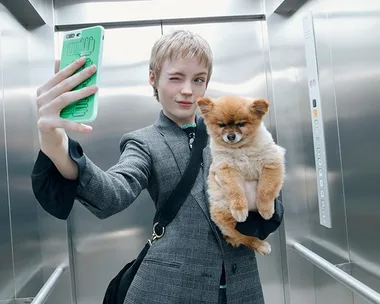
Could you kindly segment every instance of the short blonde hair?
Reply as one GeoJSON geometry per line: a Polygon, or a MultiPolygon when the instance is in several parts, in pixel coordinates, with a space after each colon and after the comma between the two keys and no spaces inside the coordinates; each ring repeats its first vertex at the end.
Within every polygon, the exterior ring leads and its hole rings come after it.
{"type": "MultiPolygon", "coordinates": [[[[207,41],[199,35],[188,30],[176,30],[164,35],[156,41],[152,48],[149,67],[150,70],[155,76],[157,82],[162,68],[163,62],[167,59],[171,60],[179,57],[186,59],[198,58],[201,64],[204,64],[208,70],[208,74],[206,84],[208,84],[212,73],[213,65],[213,56],[211,48],[207,41]]],[[[158,101],[158,90],[153,86],[154,94],[158,101]]]]}

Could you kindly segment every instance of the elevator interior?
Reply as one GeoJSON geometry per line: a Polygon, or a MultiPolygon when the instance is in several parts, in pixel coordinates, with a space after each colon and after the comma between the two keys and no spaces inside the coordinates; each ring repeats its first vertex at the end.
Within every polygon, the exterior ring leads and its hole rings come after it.
{"type": "Polygon", "coordinates": [[[281,198],[285,207],[284,224],[269,239],[273,249],[271,256],[257,258],[267,304],[351,304],[380,303],[380,244],[378,235],[380,211],[377,195],[380,164],[379,116],[380,24],[380,5],[375,1],[312,0],[308,1],[256,0],[183,1],[180,5],[174,1],[36,0],[1,0],[0,5],[0,303],[29,303],[54,286],[45,303],[79,304],[100,303],[108,280],[128,261],[135,257],[151,233],[153,204],[145,191],[128,209],[106,220],[98,219],[77,203],[68,221],[61,221],[50,216],[39,206],[32,193],[30,175],[38,150],[38,136],[36,128],[35,91],[54,73],[54,61],[59,58],[63,32],[69,29],[101,24],[106,28],[100,96],[99,116],[93,124],[94,131],[89,135],[72,135],[80,142],[91,159],[104,170],[115,163],[119,156],[118,144],[121,134],[153,123],[160,107],[153,97],[147,76],[150,47],[159,36],[175,28],[187,28],[197,32],[208,40],[214,52],[214,72],[207,94],[213,98],[227,93],[267,98],[271,103],[270,113],[265,122],[277,142],[287,149],[287,175],[281,198]],[[105,147],[113,147],[106,158],[103,151],[105,147]],[[328,196],[321,197],[321,190],[328,191],[328,196]],[[324,114],[316,119],[314,110],[324,114]]]}

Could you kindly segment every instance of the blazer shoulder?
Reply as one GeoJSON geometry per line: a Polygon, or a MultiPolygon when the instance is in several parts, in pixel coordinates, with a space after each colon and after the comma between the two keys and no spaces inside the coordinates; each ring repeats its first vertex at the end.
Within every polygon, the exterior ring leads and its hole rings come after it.
{"type": "Polygon", "coordinates": [[[156,138],[158,134],[159,134],[154,125],[149,125],[149,126],[142,128],[123,134],[123,135],[120,140],[119,147],[120,147],[120,151],[123,152],[127,142],[132,140],[139,143],[139,144],[146,145],[152,138],[156,138]]]}

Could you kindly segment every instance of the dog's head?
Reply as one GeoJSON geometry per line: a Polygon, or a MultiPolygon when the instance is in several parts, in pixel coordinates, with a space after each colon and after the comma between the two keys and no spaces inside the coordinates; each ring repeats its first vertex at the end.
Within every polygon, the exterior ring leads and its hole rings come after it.
{"type": "Polygon", "coordinates": [[[254,99],[238,96],[224,96],[214,100],[207,97],[201,97],[196,100],[199,109],[203,117],[209,133],[214,140],[224,146],[233,147],[239,147],[249,142],[253,139],[261,125],[263,118],[268,111],[269,107],[269,102],[263,99],[254,99]]]}

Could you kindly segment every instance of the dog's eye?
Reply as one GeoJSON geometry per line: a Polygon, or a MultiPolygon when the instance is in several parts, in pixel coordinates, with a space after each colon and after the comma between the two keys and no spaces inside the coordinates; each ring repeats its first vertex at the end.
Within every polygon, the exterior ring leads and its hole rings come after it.
{"type": "Polygon", "coordinates": [[[236,124],[238,127],[244,127],[245,123],[246,122],[240,122],[236,124]]]}
{"type": "Polygon", "coordinates": [[[222,128],[226,127],[226,124],[224,123],[219,123],[218,125],[222,128]]]}

